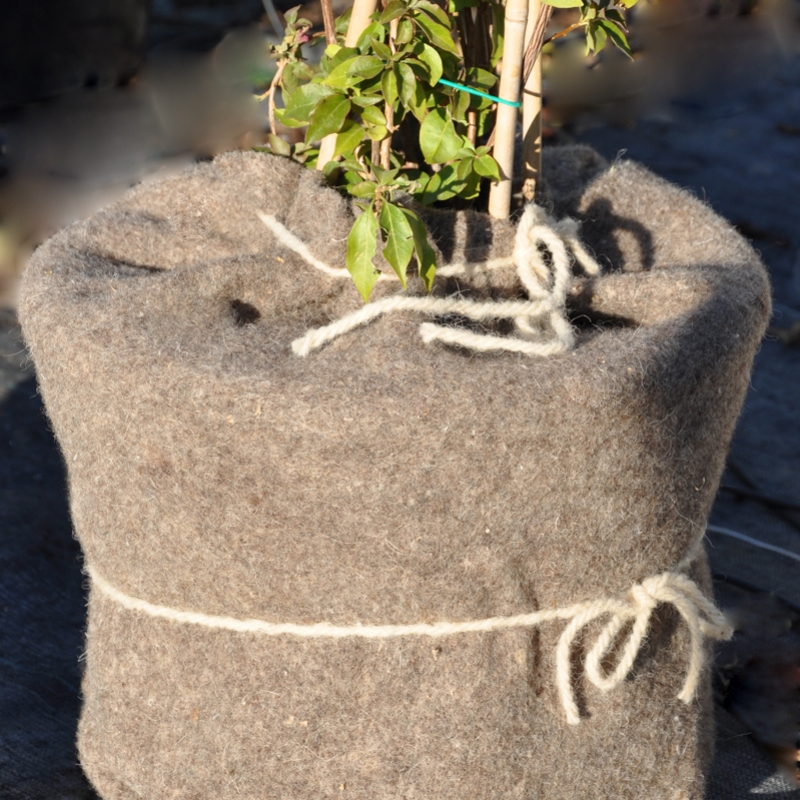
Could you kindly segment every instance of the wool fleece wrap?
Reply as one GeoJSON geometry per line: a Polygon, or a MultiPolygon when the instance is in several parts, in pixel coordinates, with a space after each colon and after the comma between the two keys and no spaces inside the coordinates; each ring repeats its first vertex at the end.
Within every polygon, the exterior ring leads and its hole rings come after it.
{"type": "MultiPolygon", "coordinates": [[[[35,253],[25,277],[19,313],[45,402],[67,464],[73,522],[92,575],[79,751],[85,771],[105,800],[227,799],[478,800],[701,800],[713,736],[708,671],[692,631],[723,626],[700,609],[711,590],[701,537],[770,308],[765,269],[747,243],[705,205],[630,161],[608,165],[586,148],[566,148],[545,155],[550,214],[580,221],[580,238],[605,271],[601,277],[576,272],[566,299],[576,345],[563,354],[484,353],[419,338],[420,314],[401,310],[347,331],[301,358],[291,342],[362,307],[354,286],[339,276],[354,210],[316,174],[286,160],[254,153],[229,154],[165,180],[135,188],[114,206],[60,233],[35,253]],[[627,650],[640,624],[637,610],[610,629],[610,610],[572,632],[565,676],[577,719],[569,720],[557,664],[569,618],[432,636],[305,636],[193,624],[189,616],[301,626],[433,626],[538,614],[600,601],[648,611],[636,653],[627,650]],[[261,215],[276,219],[306,250],[305,256],[263,223],[261,215]],[[630,655],[629,671],[611,689],[601,684],[630,655]],[[682,587],[698,602],[684,607],[670,599],[682,587]],[[589,659],[605,635],[610,653],[589,659]],[[693,692],[684,692],[692,663],[697,673],[693,692]]],[[[442,277],[433,294],[483,301],[525,300],[513,263],[515,226],[470,212],[426,212],[441,264],[492,262],[500,267],[442,277]]],[[[509,335],[508,323],[445,317],[432,322],[498,336],[509,335]]],[[[378,281],[375,301],[399,293],[397,281],[378,281]]],[[[424,294],[411,280],[408,295],[424,294]]]]}

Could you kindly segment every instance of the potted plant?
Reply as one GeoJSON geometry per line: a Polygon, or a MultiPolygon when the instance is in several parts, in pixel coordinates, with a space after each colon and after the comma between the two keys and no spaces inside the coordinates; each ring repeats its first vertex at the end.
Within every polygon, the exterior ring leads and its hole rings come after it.
{"type": "Polygon", "coordinates": [[[608,1],[560,0],[547,4],[526,0],[503,5],[486,0],[463,0],[445,8],[430,1],[391,0],[378,11],[378,0],[361,0],[343,17],[335,21],[329,0],[322,3],[327,47],[316,72],[302,59],[303,47],[309,40],[310,21],[298,17],[299,6],[288,13],[285,41],[272,49],[278,66],[265,97],[269,102],[270,150],[321,170],[364,211],[354,224],[349,237],[346,266],[366,301],[379,273],[372,261],[382,238],[384,255],[404,287],[408,264],[415,258],[417,273],[430,290],[435,272],[435,253],[427,244],[423,221],[415,211],[394,198],[402,194],[426,206],[453,201],[486,210],[497,219],[510,217],[519,107],[523,107],[524,198],[533,201],[541,166],[541,50],[553,6],[579,9],[579,20],[549,38],[553,40],[580,27],[585,31],[587,53],[601,50],[608,40],[630,56],[623,11],[637,0],[627,0],[618,7],[608,1]],[[303,145],[293,147],[276,134],[277,123],[306,130],[303,145]],[[276,111],[276,90],[281,89],[286,107],[276,111]]]}
{"type": "MultiPolygon", "coordinates": [[[[37,251],[25,276],[19,313],[45,402],[68,467],[72,515],[91,581],[80,751],[85,770],[103,797],[115,800],[205,797],[325,798],[700,798],[712,739],[706,641],[730,632],[711,602],[702,534],[769,308],[769,285],[757,255],[732,228],[696,199],[631,162],[608,164],[589,148],[565,148],[528,161],[526,196],[539,198],[514,221],[465,206],[483,198],[482,178],[500,186],[512,176],[497,132],[489,152],[490,93],[515,104],[514,91],[494,84],[492,49],[473,36],[484,16],[499,29],[499,7],[481,5],[454,13],[422,0],[392,1],[377,11],[358,3],[338,34],[329,20],[327,52],[314,78],[299,57],[308,27],[292,16],[271,93],[285,91],[283,125],[310,125],[306,143],[293,147],[271,137],[272,153],[229,153],[172,178],[134,188],[121,202],[60,233],[37,251]]],[[[612,7],[585,5],[581,13],[597,46],[605,33],[624,42],[612,7]]],[[[507,49],[524,22],[510,3],[504,41],[507,49]]],[[[504,51],[502,74],[521,62],[504,51]]]]}

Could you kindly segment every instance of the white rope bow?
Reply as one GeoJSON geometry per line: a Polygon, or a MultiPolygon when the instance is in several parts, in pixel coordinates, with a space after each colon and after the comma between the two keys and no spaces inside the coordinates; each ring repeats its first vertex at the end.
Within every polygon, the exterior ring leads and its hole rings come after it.
{"type": "MultiPolygon", "coordinates": [[[[531,204],[527,206],[518,225],[513,256],[481,263],[449,264],[437,270],[437,276],[467,275],[476,271],[516,265],[518,277],[528,296],[528,301],[474,301],[453,297],[420,297],[397,295],[370,303],[329,325],[310,330],[291,345],[297,355],[303,356],[346,333],[385,314],[400,311],[412,311],[436,316],[456,314],[474,321],[514,319],[517,335],[513,337],[479,334],[468,330],[424,322],[420,327],[420,334],[424,342],[440,341],[484,352],[498,350],[541,356],[564,352],[574,346],[574,333],[566,315],[566,298],[571,277],[571,254],[588,274],[599,274],[600,267],[580,242],[577,222],[568,218],[556,223],[542,208],[531,204]],[[549,250],[551,263],[547,264],[541,251],[541,244],[549,250]]],[[[314,256],[307,246],[272,216],[259,212],[259,217],[282,244],[293,250],[311,265],[333,278],[350,278],[348,270],[332,268],[314,256]]],[[[396,279],[396,276],[382,275],[382,279],[396,279]]]]}
{"type": "Polygon", "coordinates": [[[511,616],[458,622],[417,623],[402,625],[362,625],[340,626],[325,622],[310,624],[281,623],[231,618],[180,610],[154,604],[125,594],[102,578],[97,571],[88,567],[93,587],[129,610],[181,624],[191,624],[214,629],[273,636],[283,635],[305,638],[362,638],[381,639],[408,636],[440,637],[538,626],[545,622],[556,620],[570,620],[558,642],[556,664],[556,684],[569,724],[579,724],[580,717],[571,682],[571,652],[577,635],[588,623],[607,615],[611,617],[585,659],[585,672],[590,681],[605,692],[619,685],[629,674],[646,636],[653,610],[660,604],[673,604],[685,621],[690,632],[690,656],[686,680],[678,698],[688,704],[694,697],[704,665],[703,637],[726,639],[732,635],[732,630],[721,613],[702,593],[697,585],[684,575],[671,571],[647,579],[629,590],[630,600],[608,599],[578,604],[568,607],[511,616]],[[616,668],[608,677],[603,673],[601,663],[620,631],[633,619],[633,625],[616,668]]]}
{"type": "Polygon", "coordinates": [[[586,656],[584,667],[586,676],[599,690],[608,691],[618,686],[629,674],[645,640],[653,611],[658,605],[669,604],[676,608],[688,627],[690,634],[690,648],[689,665],[685,681],[678,698],[687,704],[694,698],[705,661],[704,637],[725,640],[732,636],[733,630],[719,610],[703,594],[695,583],[682,574],[666,572],[645,580],[630,589],[630,602],[604,600],[584,605],[572,618],[560,637],[557,652],[557,686],[569,724],[578,724],[580,720],[579,710],[574,698],[570,677],[570,659],[573,643],[580,630],[594,620],[609,614],[611,618],[586,656]],[[610,675],[604,674],[601,664],[621,630],[632,620],[633,625],[622,649],[617,666],[610,675]]]}

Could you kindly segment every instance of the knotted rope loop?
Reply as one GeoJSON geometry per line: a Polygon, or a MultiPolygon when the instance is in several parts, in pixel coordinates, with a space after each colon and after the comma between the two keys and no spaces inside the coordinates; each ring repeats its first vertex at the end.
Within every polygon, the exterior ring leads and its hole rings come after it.
{"type": "MultiPolygon", "coordinates": [[[[346,333],[387,313],[408,311],[438,316],[456,314],[474,321],[513,319],[517,333],[514,337],[480,334],[465,329],[424,322],[419,329],[425,343],[437,341],[484,352],[496,350],[542,356],[564,352],[574,346],[574,333],[566,313],[566,299],[572,274],[572,258],[589,274],[599,274],[599,266],[579,241],[577,222],[569,218],[556,222],[540,207],[530,205],[525,208],[516,233],[513,259],[503,258],[486,262],[445,265],[438,270],[438,276],[472,275],[477,271],[495,269],[515,264],[519,280],[529,299],[522,301],[471,301],[455,297],[417,297],[400,294],[370,303],[329,325],[310,330],[291,344],[296,355],[303,356],[346,333]],[[543,249],[549,252],[549,259],[544,256],[543,249]]],[[[281,244],[291,249],[317,269],[333,278],[349,278],[348,270],[329,266],[315,257],[305,244],[273,217],[259,212],[259,216],[281,244]]],[[[379,280],[397,280],[395,275],[383,274],[379,280]]]]}
{"type": "Polygon", "coordinates": [[[692,700],[697,688],[705,661],[704,636],[719,639],[729,639],[733,632],[722,614],[702,593],[694,582],[677,572],[666,572],[634,586],[629,592],[630,602],[601,601],[584,605],[561,634],[557,650],[557,685],[569,724],[580,723],[580,715],[571,684],[571,654],[574,641],[580,630],[593,621],[609,614],[611,618],[603,628],[586,657],[584,667],[587,678],[602,691],[608,691],[620,685],[629,674],[646,638],[653,612],[659,605],[673,605],[685,622],[690,634],[690,649],[689,664],[684,684],[678,698],[687,704],[692,700]],[[632,621],[631,629],[623,645],[617,665],[609,675],[604,673],[602,664],[622,629],[632,621]]]}

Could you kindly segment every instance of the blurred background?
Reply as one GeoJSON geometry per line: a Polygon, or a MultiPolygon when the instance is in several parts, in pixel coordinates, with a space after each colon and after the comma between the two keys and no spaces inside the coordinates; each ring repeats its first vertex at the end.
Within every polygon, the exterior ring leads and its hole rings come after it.
{"type": "MultiPolygon", "coordinates": [[[[3,21],[0,27],[0,304],[13,305],[15,281],[32,249],[55,230],[107,203],[132,184],[154,174],[162,174],[227,149],[258,144],[265,138],[266,112],[253,93],[273,74],[268,45],[281,39],[282,13],[294,0],[39,0],[29,3],[2,0],[3,21]]],[[[610,48],[587,62],[579,34],[558,41],[545,60],[548,133],[552,141],[568,141],[601,124],[629,133],[642,121],[666,126],[696,117],[712,97],[735,106],[751,89],[779,80],[795,59],[800,41],[799,9],[795,0],[641,0],[630,15],[633,62],[610,48]]],[[[780,124],[786,137],[800,135],[800,108],[787,108],[780,124]]],[[[550,26],[558,31],[571,21],[571,11],[559,11],[550,26]]],[[[313,2],[301,13],[322,26],[318,3],[313,2]]],[[[346,8],[349,0],[338,0],[337,12],[346,8]]]]}
{"type": "MultiPolygon", "coordinates": [[[[10,800],[88,800],[95,796],[79,769],[73,743],[80,702],[80,660],[85,612],[79,549],[71,536],[63,463],[47,424],[14,314],[16,286],[31,251],[56,230],[114,200],[131,186],[232,148],[256,146],[266,140],[266,109],[255,98],[274,72],[268,45],[280,41],[285,0],[0,0],[0,663],[0,797],[10,800]]],[[[587,60],[579,37],[565,37],[548,51],[545,63],[545,145],[585,141],[611,160],[622,153],[696,194],[731,221],[761,254],[773,282],[774,315],[760,353],[706,536],[718,600],[737,626],[735,639],[718,650],[713,676],[717,706],[716,754],[707,800],[741,800],[752,795],[773,800],[798,800],[800,792],[800,332],[800,0],[639,0],[631,15],[632,61],[609,49],[587,60]]],[[[320,7],[314,2],[300,12],[321,27],[320,7]]],[[[569,10],[555,13],[553,32],[572,22],[569,10]]],[[[348,0],[334,0],[339,13],[348,0]]]]}

